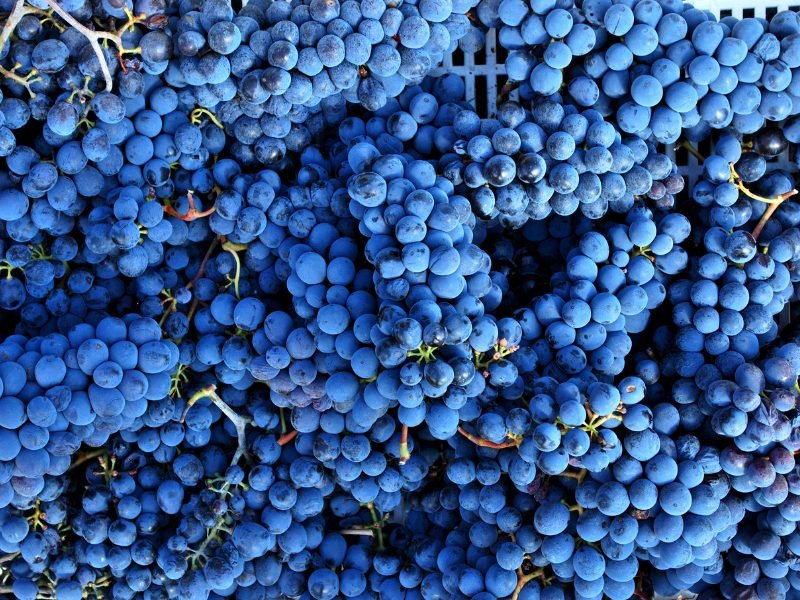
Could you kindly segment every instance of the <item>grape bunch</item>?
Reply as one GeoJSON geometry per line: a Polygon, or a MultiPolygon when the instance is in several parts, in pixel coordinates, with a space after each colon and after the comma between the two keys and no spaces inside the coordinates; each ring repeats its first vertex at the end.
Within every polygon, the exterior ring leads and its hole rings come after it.
{"type": "Polygon", "coordinates": [[[604,43],[607,34],[604,30],[592,28],[589,24],[594,16],[589,10],[582,11],[572,4],[553,0],[538,0],[528,3],[515,0],[507,0],[499,2],[481,2],[478,6],[478,16],[483,24],[490,27],[499,27],[498,42],[509,51],[507,70],[511,82],[527,82],[532,92],[545,96],[553,95],[566,83],[579,106],[589,107],[595,103],[598,97],[596,84],[584,77],[565,80],[564,71],[575,61],[591,52],[596,46],[604,43]]]}
{"type": "Polygon", "coordinates": [[[542,100],[530,112],[512,101],[499,107],[498,119],[481,119],[472,110],[459,112],[453,124],[453,132],[461,138],[454,143],[454,150],[463,156],[463,166],[451,164],[450,169],[469,191],[474,209],[485,218],[498,218],[506,226],[516,228],[524,226],[529,219],[544,220],[552,213],[567,217],[578,210],[589,219],[601,219],[608,210],[624,214],[632,208],[636,197],[652,199],[655,206],[668,210],[674,202],[674,195],[683,190],[683,180],[671,159],[637,138],[621,138],[618,131],[594,109],[581,110],[572,105],[563,106],[555,100],[542,100]]]}
{"type": "Polygon", "coordinates": [[[500,27],[499,43],[509,51],[509,76],[524,97],[551,96],[563,86],[577,106],[597,108],[604,116],[614,115],[622,133],[651,136],[661,144],[678,141],[682,129],[688,129],[687,139],[702,139],[712,129],[731,128],[740,135],[757,133],[769,122],[779,122],[794,114],[793,72],[797,67],[796,15],[789,11],[776,15],[771,22],[764,19],[726,17],[718,21],[692,5],[646,0],[620,6],[601,0],[583,2],[578,5],[551,1],[524,3],[517,0],[483,0],[477,11],[485,27],[500,27]]]}
{"type": "Polygon", "coordinates": [[[177,360],[177,350],[174,344],[163,339],[157,322],[130,314],[125,320],[108,316],[95,322],[77,322],[63,334],[57,331],[29,338],[22,335],[7,336],[2,345],[3,419],[3,505],[25,508],[40,500],[54,501],[63,493],[66,482],[63,476],[70,467],[72,456],[85,444],[92,447],[103,446],[116,432],[129,427],[148,410],[150,401],[160,401],[169,390],[171,370],[177,360]]]}
{"type": "Polygon", "coordinates": [[[256,1],[235,12],[227,2],[208,2],[179,11],[174,39],[167,38],[161,51],[174,72],[174,82],[188,87],[196,106],[213,111],[236,132],[236,141],[264,162],[271,162],[270,155],[290,147],[299,152],[308,141],[308,133],[318,133],[326,121],[335,123],[345,101],[376,111],[408,85],[417,85],[472,28],[466,14],[474,5],[436,0],[399,8],[378,2],[314,0],[295,5],[256,1]],[[309,127],[302,126],[309,119],[315,123],[309,127]]]}

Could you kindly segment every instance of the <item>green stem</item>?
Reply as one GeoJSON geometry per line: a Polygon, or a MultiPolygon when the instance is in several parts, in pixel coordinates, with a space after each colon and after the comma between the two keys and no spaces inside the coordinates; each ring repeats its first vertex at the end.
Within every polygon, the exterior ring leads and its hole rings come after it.
{"type": "Polygon", "coordinates": [[[205,558],[205,551],[212,542],[218,539],[218,532],[224,527],[225,517],[221,516],[217,520],[212,528],[208,530],[205,538],[202,543],[197,549],[192,551],[193,555],[191,559],[190,559],[196,569],[201,558],[205,558]]]}
{"type": "Polygon", "coordinates": [[[374,504],[371,502],[367,504],[367,507],[374,525],[378,544],[378,551],[381,551],[385,549],[384,541],[384,537],[382,527],[382,522],[378,518],[377,510],[375,509],[374,504]]]}
{"type": "Polygon", "coordinates": [[[106,448],[99,448],[92,451],[85,453],[81,455],[74,461],[73,461],[68,470],[72,471],[81,465],[95,458],[101,457],[106,454],[106,448]]]}
{"type": "Polygon", "coordinates": [[[407,352],[407,357],[416,359],[417,364],[422,362],[429,363],[435,359],[435,353],[438,348],[423,343],[419,348],[407,352]]]}
{"type": "Polygon", "coordinates": [[[685,149],[698,159],[701,163],[706,159],[689,141],[683,141],[680,146],[685,149]]]}
{"type": "MultiPolygon", "coordinates": [[[[731,175],[729,181],[736,186],[738,190],[748,197],[754,200],[760,201],[775,207],[770,210],[769,207],[765,213],[766,218],[762,217],[763,224],[759,221],[758,234],[766,222],[777,207],[781,204],[788,198],[797,194],[799,190],[795,189],[783,194],[780,194],[773,198],[768,198],[760,196],[749,190],[744,184],[735,169],[734,163],[730,162],[729,165],[731,175]]],[[[754,232],[754,236],[757,240],[757,236],[754,232]]]]}
{"type": "Polygon", "coordinates": [[[225,242],[222,246],[223,250],[227,251],[233,256],[235,263],[235,275],[232,280],[236,297],[240,298],[239,289],[239,283],[241,271],[241,262],[237,253],[238,251],[246,249],[245,244],[237,244],[230,242],[225,242]]]}

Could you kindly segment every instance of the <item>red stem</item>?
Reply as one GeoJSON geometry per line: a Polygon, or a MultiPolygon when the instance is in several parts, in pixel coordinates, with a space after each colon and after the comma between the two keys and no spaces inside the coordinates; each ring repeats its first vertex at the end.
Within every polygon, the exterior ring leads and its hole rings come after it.
{"type": "Polygon", "coordinates": [[[277,439],[277,443],[282,446],[285,445],[295,438],[298,434],[297,430],[293,430],[288,432],[277,439]]]}
{"type": "Polygon", "coordinates": [[[777,209],[786,199],[798,193],[798,191],[793,189],[791,191],[781,195],[776,198],[777,202],[769,203],[765,211],[752,233],[754,240],[758,241],[758,238],[766,224],[777,209]]]}
{"type": "Polygon", "coordinates": [[[191,289],[195,284],[204,274],[205,269],[210,258],[210,257],[220,241],[216,237],[212,242],[207,251],[200,265],[197,273],[189,283],[185,286],[187,290],[191,289]]]}
{"type": "Polygon", "coordinates": [[[215,205],[206,211],[198,212],[195,208],[193,195],[191,191],[186,192],[189,205],[189,209],[185,215],[180,214],[171,205],[165,205],[163,208],[165,213],[183,221],[189,222],[208,216],[213,213],[216,209],[215,205]]]}
{"type": "Polygon", "coordinates": [[[495,443],[476,436],[465,431],[462,427],[458,427],[458,432],[473,443],[481,447],[486,447],[496,449],[501,449],[515,447],[519,445],[516,441],[511,441],[500,443],[495,443]]]}
{"type": "Polygon", "coordinates": [[[401,438],[399,454],[400,460],[400,465],[404,465],[411,457],[411,455],[408,446],[408,435],[409,429],[408,425],[403,425],[401,432],[401,438]]]}

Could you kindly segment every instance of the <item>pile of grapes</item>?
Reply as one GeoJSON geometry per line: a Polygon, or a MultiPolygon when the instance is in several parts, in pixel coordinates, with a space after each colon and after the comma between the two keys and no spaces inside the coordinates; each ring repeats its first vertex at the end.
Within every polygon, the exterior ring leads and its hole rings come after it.
{"type": "Polygon", "coordinates": [[[368,600],[623,600],[697,595],[701,600],[800,600],[800,328],[794,325],[800,298],[800,13],[782,10],[766,18],[717,17],[676,0],[0,0],[0,598],[22,600],[368,600]],[[493,115],[459,77],[440,68],[446,56],[482,52],[488,33],[495,40],[506,72],[493,115]],[[701,170],[689,177],[674,161],[691,153],[701,170]]]}

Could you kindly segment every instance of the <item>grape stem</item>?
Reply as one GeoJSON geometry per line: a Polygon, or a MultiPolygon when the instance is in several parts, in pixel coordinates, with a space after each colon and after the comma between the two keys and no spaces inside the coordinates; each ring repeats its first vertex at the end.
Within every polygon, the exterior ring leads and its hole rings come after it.
{"type": "MultiPolygon", "coordinates": [[[[219,239],[215,238],[210,245],[199,267],[197,272],[190,282],[186,285],[186,289],[190,290],[205,273],[205,269],[210,258],[219,243],[219,239]]],[[[186,319],[191,323],[195,313],[199,304],[199,298],[195,294],[186,319]]]]}
{"type": "Polygon", "coordinates": [[[225,531],[225,515],[219,517],[211,528],[207,531],[205,539],[197,549],[190,549],[189,552],[191,554],[190,561],[193,569],[197,569],[199,565],[200,560],[206,558],[205,551],[212,542],[219,539],[218,533],[221,531],[225,531]]]}
{"type": "Polygon", "coordinates": [[[171,382],[169,396],[175,398],[173,397],[181,398],[181,386],[186,383],[188,383],[189,378],[186,372],[188,369],[187,365],[179,364],[174,375],[171,376],[171,382]]]}
{"type": "Polygon", "coordinates": [[[195,207],[194,199],[192,190],[188,190],[186,194],[189,206],[188,211],[184,214],[179,213],[169,204],[164,205],[163,209],[166,214],[183,221],[189,222],[211,215],[216,210],[216,206],[213,206],[209,209],[205,211],[197,211],[195,207]]]}
{"type": "MultiPolygon", "coordinates": [[[[779,202],[769,204],[761,218],[754,229],[752,235],[755,241],[757,241],[762,231],[766,224],[785,198],[784,198],[779,202]]],[[[796,194],[798,190],[792,190],[786,197],[796,194]]]]}
{"type": "Polygon", "coordinates": [[[223,250],[231,254],[235,263],[235,274],[233,278],[228,277],[233,285],[236,298],[240,298],[239,287],[239,283],[241,272],[241,262],[237,252],[243,250],[247,250],[247,245],[234,243],[235,242],[225,241],[222,246],[223,250]]]}
{"type": "Polygon", "coordinates": [[[21,66],[19,62],[10,71],[1,66],[0,67],[0,75],[20,85],[26,89],[31,98],[35,98],[37,94],[31,88],[32,84],[42,80],[37,69],[32,69],[28,75],[24,76],[17,75],[15,71],[21,66]]]}
{"type": "Polygon", "coordinates": [[[81,465],[95,458],[103,456],[106,452],[105,448],[99,448],[92,451],[83,454],[78,458],[74,461],[73,461],[68,470],[72,471],[81,465]]]}
{"type": "Polygon", "coordinates": [[[492,363],[503,359],[520,349],[518,345],[513,345],[509,346],[507,340],[501,339],[494,345],[493,352],[481,352],[474,349],[474,363],[477,369],[482,373],[484,377],[488,377],[489,373],[488,369],[492,363]]]}
{"type": "Polygon", "coordinates": [[[146,19],[146,15],[133,16],[130,12],[127,13],[128,19],[124,26],[114,33],[90,29],[78,21],[54,0],[46,0],[48,6],[70,25],[82,34],[88,41],[98,60],[106,85],[106,91],[111,92],[113,88],[113,81],[107,61],[99,40],[107,40],[114,44],[120,57],[126,53],[140,51],[137,49],[127,50],[123,45],[121,35],[126,29],[146,19]]]}
{"type": "Polygon", "coordinates": [[[385,549],[384,541],[384,537],[382,527],[382,523],[378,516],[377,511],[371,501],[366,505],[370,513],[371,518],[373,523],[375,533],[377,538],[377,542],[378,550],[380,551],[385,549]]]}
{"type": "Polygon", "coordinates": [[[582,469],[578,472],[564,471],[557,476],[561,477],[565,477],[572,478],[576,479],[579,483],[583,481],[586,476],[588,472],[586,469],[582,469]]]}
{"type": "MultiPolygon", "coordinates": [[[[113,81],[108,64],[99,41],[110,34],[105,34],[105,32],[97,32],[87,28],[77,20],[57,3],[53,0],[46,0],[48,5],[69,24],[83,35],[87,40],[98,59],[99,65],[105,81],[106,91],[111,91],[113,87],[113,81]]],[[[121,47],[121,40],[117,39],[121,47]]]]}
{"type": "Polygon", "coordinates": [[[402,425],[399,455],[400,460],[398,464],[403,465],[411,458],[411,454],[409,450],[408,443],[408,433],[409,429],[408,425],[402,425]]]}
{"type": "Polygon", "coordinates": [[[689,141],[685,141],[681,143],[681,147],[688,151],[691,154],[700,161],[703,162],[705,158],[689,141]]]}
{"type": "Polygon", "coordinates": [[[46,513],[41,510],[41,502],[37,499],[33,507],[33,513],[27,517],[30,529],[43,531],[48,528],[48,523],[44,520],[46,517],[46,513]]]}
{"type": "Polygon", "coordinates": [[[542,569],[537,569],[526,575],[523,573],[520,567],[517,571],[518,582],[516,587],[511,596],[511,600],[517,600],[522,590],[528,582],[539,577],[543,576],[544,573],[542,569]]]}
{"type": "Polygon", "coordinates": [[[172,314],[176,309],[177,305],[177,301],[168,289],[161,292],[165,297],[160,303],[161,306],[165,306],[164,312],[159,322],[159,326],[163,328],[164,323],[171,313],[172,314]]]}
{"type": "Polygon", "coordinates": [[[278,438],[277,443],[281,446],[288,444],[292,440],[297,436],[298,432],[297,430],[293,430],[289,432],[282,435],[278,438]]]}
{"type": "Polygon", "coordinates": [[[463,436],[478,446],[496,449],[502,449],[514,447],[518,447],[520,442],[513,440],[501,443],[495,443],[484,439],[469,433],[463,428],[459,426],[457,431],[463,436]]]}
{"type": "Polygon", "coordinates": [[[209,118],[219,129],[224,129],[223,125],[220,122],[212,112],[205,108],[197,108],[190,113],[190,120],[192,124],[199,125],[202,123],[202,117],[205,116],[209,118]]]}
{"type": "Polygon", "coordinates": [[[421,364],[422,362],[429,363],[435,359],[435,353],[439,348],[435,346],[430,346],[424,343],[417,348],[417,349],[406,352],[409,358],[416,359],[417,364],[421,364]]]}
{"type": "Polygon", "coordinates": [[[279,407],[279,416],[281,428],[281,435],[286,434],[287,430],[287,427],[285,419],[284,411],[283,407],[279,407]]]}
{"type": "Polygon", "coordinates": [[[18,268],[10,264],[9,261],[4,259],[4,260],[0,261],[0,276],[4,271],[7,279],[12,279],[12,273],[15,268],[18,268]]]}
{"type": "MultiPolygon", "coordinates": [[[[740,177],[734,167],[734,163],[730,162],[729,165],[731,174],[730,181],[732,183],[744,194],[750,198],[776,207],[788,198],[797,194],[798,190],[794,189],[783,194],[780,194],[773,198],[765,198],[754,193],[745,187],[740,177]]],[[[775,209],[774,207],[771,212],[768,210],[765,214],[770,216],[775,209]]]]}
{"type": "Polygon", "coordinates": [[[204,256],[196,274],[192,279],[186,286],[186,289],[189,290],[194,286],[199,279],[203,277],[207,264],[213,252],[216,248],[219,243],[219,238],[214,238],[204,256]]]}
{"type": "Polygon", "coordinates": [[[94,475],[101,476],[105,479],[107,486],[113,478],[119,475],[119,472],[116,467],[116,457],[112,455],[110,456],[101,456],[98,458],[98,462],[102,471],[94,471],[94,475]]]}
{"type": "Polygon", "coordinates": [[[238,447],[231,461],[231,465],[235,465],[246,452],[246,427],[249,421],[235,412],[227,403],[222,400],[216,392],[216,385],[210,384],[193,394],[189,399],[180,421],[183,422],[188,411],[197,401],[203,398],[208,398],[233,424],[236,430],[237,434],[238,447]]]}
{"type": "Polygon", "coordinates": [[[0,32],[0,52],[4,48],[5,44],[20,21],[25,15],[33,12],[30,8],[25,6],[24,0],[17,0],[12,10],[8,15],[2,30],[0,32]]]}
{"type": "Polygon", "coordinates": [[[732,161],[729,165],[731,173],[730,182],[734,184],[740,191],[750,198],[768,204],[768,206],[752,233],[754,240],[758,241],[758,238],[766,224],[780,205],[787,199],[797,194],[799,190],[793,189],[783,194],[780,194],[773,198],[765,198],[757,195],[746,188],[741,180],[741,178],[736,171],[732,161]]]}
{"type": "Polygon", "coordinates": [[[347,529],[343,529],[339,531],[340,534],[345,535],[350,535],[370,537],[375,537],[375,533],[371,530],[367,529],[360,529],[351,528],[347,529]]]}
{"type": "Polygon", "coordinates": [[[561,500],[562,504],[567,507],[570,512],[577,512],[579,515],[584,513],[584,508],[579,505],[579,504],[574,505],[570,505],[567,501],[568,500],[561,500]]]}
{"type": "MultiPolygon", "coordinates": [[[[608,421],[613,419],[622,421],[622,416],[613,413],[606,416],[592,415],[592,416],[588,423],[581,427],[583,430],[593,435],[597,435],[598,429],[608,421]]],[[[623,413],[622,407],[618,407],[617,411],[622,411],[623,413]]]]}
{"type": "Polygon", "coordinates": [[[503,86],[498,93],[496,99],[496,104],[500,105],[501,104],[506,101],[510,94],[519,87],[519,82],[508,80],[503,86]]]}

